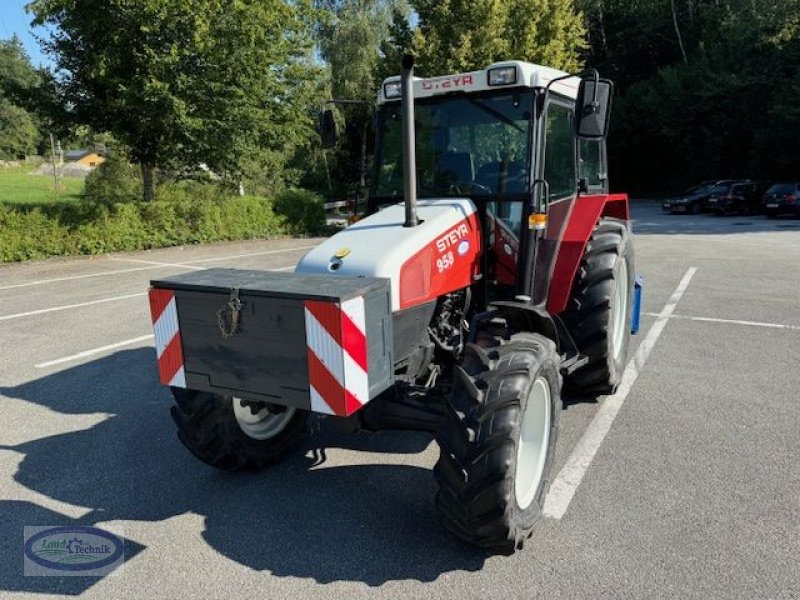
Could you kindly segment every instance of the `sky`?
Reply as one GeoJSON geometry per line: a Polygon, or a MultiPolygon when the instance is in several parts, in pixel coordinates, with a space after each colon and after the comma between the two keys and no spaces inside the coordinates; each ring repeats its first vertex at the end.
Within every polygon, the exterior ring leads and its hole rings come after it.
{"type": "MultiPolygon", "coordinates": [[[[0,39],[8,39],[15,34],[19,36],[28,55],[35,66],[51,66],[52,62],[40,49],[30,26],[31,16],[25,12],[25,6],[30,0],[0,0],[0,39]]],[[[38,29],[40,33],[44,30],[38,29]]]]}

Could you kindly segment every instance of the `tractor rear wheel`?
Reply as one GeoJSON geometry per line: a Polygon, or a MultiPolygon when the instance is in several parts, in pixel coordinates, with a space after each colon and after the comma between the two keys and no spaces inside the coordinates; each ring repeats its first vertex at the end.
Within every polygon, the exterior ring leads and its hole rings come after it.
{"type": "Polygon", "coordinates": [[[561,410],[559,357],[552,341],[538,334],[518,333],[508,341],[498,340],[496,346],[487,348],[472,344],[467,346],[461,365],[456,368],[454,384],[437,437],[441,455],[433,471],[439,487],[436,496],[436,505],[447,528],[465,541],[505,554],[510,554],[521,548],[541,516],[545,496],[548,490],[556,442],[558,418],[561,410]]]}
{"type": "Polygon", "coordinates": [[[172,388],[175,403],[170,413],[178,427],[178,438],[196,458],[214,467],[226,470],[256,470],[276,461],[286,450],[298,440],[305,430],[305,423],[308,413],[304,410],[250,402],[234,396],[226,396],[191,390],[172,388]]]}
{"type": "Polygon", "coordinates": [[[626,362],[630,338],[630,328],[634,279],[634,255],[631,231],[626,222],[612,218],[601,218],[588,242],[578,273],[567,308],[561,316],[579,351],[588,357],[588,363],[571,374],[565,381],[565,387],[575,393],[596,395],[614,393],[619,385],[626,362]]]}

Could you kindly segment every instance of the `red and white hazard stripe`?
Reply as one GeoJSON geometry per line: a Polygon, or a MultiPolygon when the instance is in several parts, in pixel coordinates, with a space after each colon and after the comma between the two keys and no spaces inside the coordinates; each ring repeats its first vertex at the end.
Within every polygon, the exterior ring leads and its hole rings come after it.
{"type": "Polygon", "coordinates": [[[163,384],[175,387],[186,388],[183,351],[181,343],[175,295],[174,291],[152,288],[149,293],[151,315],[154,328],[156,349],[160,380],[163,384]]]}
{"type": "Polygon", "coordinates": [[[363,296],[340,303],[313,301],[305,301],[305,318],[311,405],[311,411],[341,416],[347,416],[358,410],[369,401],[369,389],[365,313],[363,296]]]}

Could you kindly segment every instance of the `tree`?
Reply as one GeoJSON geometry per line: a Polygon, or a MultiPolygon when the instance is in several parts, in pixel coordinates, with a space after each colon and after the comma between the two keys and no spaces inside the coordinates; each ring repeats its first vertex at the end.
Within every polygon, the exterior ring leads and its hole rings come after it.
{"type": "Polygon", "coordinates": [[[383,75],[382,70],[384,62],[382,51],[384,43],[390,35],[393,14],[408,15],[408,6],[405,0],[323,0],[317,5],[325,11],[327,18],[320,24],[319,31],[320,54],[330,68],[330,91],[332,98],[349,102],[337,106],[346,125],[342,142],[332,157],[334,180],[346,183],[340,191],[348,194],[351,182],[358,181],[358,188],[363,191],[367,166],[367,149],[370,130],[370,119],[383,75]]]}
{"type": "Polygon", "coordinates": [[[581,15],[576,11],[572,0],[416,0],[413,5],[419,16],[419,26],[414,39],[414,47],[419,58],[420,72],[432,75],[459,72],[482,68],[494,61],[514,59],[534,62],[570,71],[578,70],[581,66],[580,53],[585,44],[585,32],[581,15]]]}
{"type": "Polygon", "coordinates": [[[0,99],[0,159],[16,159],[22,156],[35,153],[39,141],[41,137],[33,117],[24,109],[11,103],[4,99],[0,99]]]}
{"type": "Polygon", "coordinates": [[[34,0],[29,6],[34,15],[34,24],[50,26],[50,36],[41,41],[57,62],[56,93],[74,123],[86,125],[99,132],[109,132],[129,147],[131,156],[141,167],[144,200],[154,198],[154,168],[165,166],[182,167],[204,163],[233,182],[242,179],[246,165],[258,154],[267,156],[278,171],[294,147],[305,142],[311,133],[312,119],[306,108],[318,70],[311,57],[313,11],[304,0],[107,0],[98,3],[85,0],[34,0]]]}
{"type": "Polygon", "coordinates": [[[27,110],[31,93],[39,81],[38,73],[33,67],[24,51],[20,40],[15,36],[8,40],[0,40],[0,158],[14,159],[24,155],[35,153],[37,145],[41,137],[35,115],[27,110]]]}

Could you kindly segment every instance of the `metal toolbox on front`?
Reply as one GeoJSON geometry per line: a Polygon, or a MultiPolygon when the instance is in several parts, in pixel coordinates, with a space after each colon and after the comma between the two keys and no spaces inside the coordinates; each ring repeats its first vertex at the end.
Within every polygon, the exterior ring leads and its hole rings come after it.
{"type": "Polygon", "coordinates": [[[209,269],[151,281],[150,304],[155,333],[159,372],[162,383],[172,386],[232,395],[341,416],[352,414],[393,383],[393,341],[390,284],[386,279],[349,276],[313,275],[229,269],[209,269]]]}

